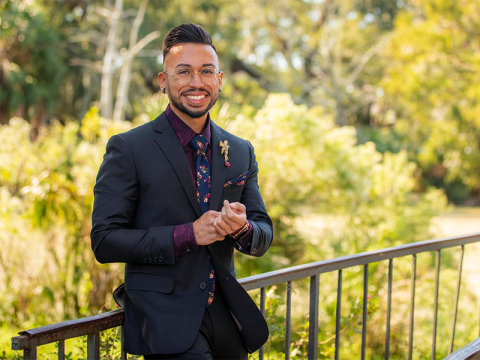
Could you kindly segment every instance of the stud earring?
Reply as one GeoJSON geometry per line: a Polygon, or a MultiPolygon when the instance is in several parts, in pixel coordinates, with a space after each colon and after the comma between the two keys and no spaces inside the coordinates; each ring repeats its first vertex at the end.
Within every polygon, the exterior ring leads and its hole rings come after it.
{"type": "Polygon", "coordinates": [[[166,89],[164,88],[162,88],[162,93],[166,94],[166,89]]]}
{"type": "Polygon", "coordinates": [[[220,89],[219,87],[219,94],[222,90],[221,87],[220,89]]]}

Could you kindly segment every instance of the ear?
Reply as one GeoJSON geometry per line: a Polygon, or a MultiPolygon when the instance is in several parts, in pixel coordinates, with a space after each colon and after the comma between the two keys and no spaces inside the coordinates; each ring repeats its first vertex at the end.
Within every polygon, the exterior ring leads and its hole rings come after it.
{"type": "Polygon", "coordinates": [[[223,71],[221,71],[219,72],[218,81],[218,87],[221,92],[223,77],[223,73],[224,75],[223,71]]]}
{"type": "Polygon", "coordinates": [[[158,75],[158,78],[160,90],[166,89],[166,74],[162,72],[161,71],[158,75]]]}

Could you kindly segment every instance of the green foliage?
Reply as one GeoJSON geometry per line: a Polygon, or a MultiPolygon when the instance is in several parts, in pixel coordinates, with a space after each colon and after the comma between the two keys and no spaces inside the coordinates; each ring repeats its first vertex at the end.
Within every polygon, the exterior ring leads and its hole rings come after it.
{"type": "Polygon", "coordinates": [[[409,158],[418,163],[422,172],[423,183],[425,187],[432,185],[446,189],[448,195],[451,200],[459,202],[477,196],[480,187],[477,175],[480,169],[478,134],[480,133],[478,94],[480,90],[476,77],[480,69],[477,49],[480,44],[477,34],[480,27],[480,9],[477,1],[468,1],[460,2],[424,0],[416,2],[416,6],[396,18],[393,40],[385,50],[384,54],[389,60],[382,80],[385,97],[379,101],[380,117],[393,110],[395,114],[391,119],[390,124],[394,124],[393,128],[377,141],[381,144],[396,142],[398,146],[408,151],[409,158]]]}
{"type": "MultiPolygon", "coordinates": [[[[220,67],[225,73],[225,84],[220,101],[228,101],[232,112],[253,116],[272,91],[290,93],[296,104],[318,105],[340,125],[356,125],[360,143],[374,141],[379,152],[406,150],[409,159],[417,164],[421,191],[433,186],[444,189],[449,200],[477,202],[480,186],[476,175],[480,169],[478,134],[478,60],[480,13],[477,0],[454,2],[444,0],[392,1],[379,0],[334,2],[324,1],[267,0],[262,2],[240,1],[185,1],[180,2],[150,1],[139,34],[139,39],[157,29],[162,35],[179,23],[190,21],[202,24],[212,36],[219,55],[220,67]]],[[[12,115],[19,115],[33,123],[34,128],[55,118],[64,121],[83,118],[87,109],[99,99],[105,36],[109,28],[101,0],[87,2],[65,1],[52,6],[49,0],[19,1],[2,0],[0,4],[0,52],[3,58],[0,74],[0,123],[6,123],[12,115]]],[[[156,76],[161,67],[160,38],[138,55],[133,64],[131,88],[127,112],[130,119],[141,113],[141,100],[158,90],[156,76]]],[[[124,0],[125,16],[119,30],[113,88],[118,80],[122,56],[126,49],[133,12],[138,6],[138,1],[124,0]]]]}
{"type": "Polygon", "coordinates": [[[307,108],[303,105],[295,105],[289,95],[270,95],[263,108],[251,119],[240,114],[233,120],[226,123],[226,129],[252,140],[260,166],[259,183],[263,198],[274,223],[274,242],[268,253],[260,259],[253,260],[238,256],[241,277],[254,272],[262,272],[308,261],[397,245],[408,242],[429,238],[429,219],[446,206],[446,198],[440,190],[429,189],[423,193],[416,193],[415,164],[409,162],[405,153],[381,155],[371,143],[356,145],[356,133],[354,127],[337,127],[331,117],[318,107],[307,108]],[[320,214],[325,223],[321,231],[308,238],[303,237],[296,231],[295,220],[313,213],[320,214]],[[324,243],[326,237],[329,241],[324,243]]]}
{"type": "MultiPolygon", "coordinates": [[[[261,260],[238,257],[240,277],[308,261],[428,238],[428,220],[446,204],[441,192],[432,190],[422,194],[415,193],[414,164],[408,163],[405,154],[379,154],[371,143],[356,146],[355,129],[338,126],[320,108],[294,104],[288,95],[272,95],[253,119],[241,114],[231,115],[225,103],[216,114],[228,130],[250,139],[255,147],[260,169],[259,185],[275,227],[275,238],[271,250],[261,260]],[[314,212],[330,218],[337,226],[327,226],[313,238],[302,237],[297,231],[295,221],[304,214],[314,212]],[[332,240],[320,248],[317,244],[326,236],[332,240]]],[[[83,120],[81,127],[72,121],[64,125],[56,123],[40,134],[35,142],[30,141],[30,126],[24,121],[14,117],[7,126],[0,127],[1,158],[0,183],[1,209],[2,273],[11,290],[2,294],[1,320],[18,325],[29,321],[31,314],[37,313],[34,321],[38,325],[86,315],[105,306],[108,310],[112,305],[111,289],[121,282],[121,266],[114,264],[103,266],[96,265],[89,244],[90,220],[93,198],[92,189],[108,137],[136,126],[128,122],[114,122],[101,118],[93,107],[83,120]],[[41,313],[32,309],[44,309],[41,313]]],[[[149,100],[152,114],[157,111],[154,100],[149,100]]],[[[147,121],[143,115],[137,121],[147,121]]]]}
{"type": "Polygon", "coordinates": [[[16,326],[30,322],[40,325],[87,315],[105,305],[110,308],[112,301],[110,293],[113,286],[121,282],[121,265],[97,266],[90,247],[91,212],[93,200],[92,190],[107,139],[115,133],[122,132],[132,127],[130,123],[115,123],[101,119],[93,108],[84,120],[82,128],[76,123],[54,124],[39,135],[35,142],[30,141],[30,126],[23,120],[14,117],[9,124],[0,128],[0,161],[2,165],[0,173],[0,239],[2,246],[0,262],[2,281],[9,289],[3,289],[1,296],[0,320],[16,326]]]}
{"type": "Polygon", "coordinates": [[[2,67],[0,67],[0,124],[8,121],[9,115],[16,114],[30,120],[35,123],[43,123],[47,118],[49,113],[53,113],[57,110],[59,90],[63,77],[67,69],[64,57],[57,50],[60,46],[63,37],[55,30],[37,7],[28,5],[23,2],[7,2],[0,18],[0,52],[2,59],[2,67]]]}

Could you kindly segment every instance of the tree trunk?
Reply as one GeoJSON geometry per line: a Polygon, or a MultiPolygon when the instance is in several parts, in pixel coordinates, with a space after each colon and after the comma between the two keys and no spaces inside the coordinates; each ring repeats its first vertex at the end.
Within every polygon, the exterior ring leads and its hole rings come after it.
{"type": "Polygon", "coordinates": [[[133,59],[130,53],[137,41],[138,33],[140,26],[143,21],[145,10],[149,0],[142,0],[138,11],[130,32],[129,50],[124,58],[124,62],[122,66],[121,74],[119,84],[117,90],[117,98],[116,100],[113,118],[115,120],[123,120],[125,116],[125,106],[128,99],[128,92],[131,76],[131,67],[133,59]]]}
{"type": "Polygon", "coordinates": [[[155,31],[147,35],[137,43],[138,33],[139,29],[143,21],[146,8],[149,0],[142,0],[130,33],[129,49],[127,53],[125,54],[120,77],[119,84],[117,90],[117,95],[113,117],[113,119],[117,121],[124,120],[125,116],[125,110],[128,100],[128,95],[131,76],[131,71],[133,60],[140,50],[150,42],[160,36],[159,32],[155,31]]]}
{"type": "Polygon", "coordinates": [[[110,25],[108,34],[107,43],[102,70],[101,91],[100,105],[101,109],[101,116],[107,118],[112,118],[112,83],[115,48],[115,44],[118,31],[118,25],[123,6],[123,0],[116,0],[115,3],[114,9],[111,14],[110,25]]]}

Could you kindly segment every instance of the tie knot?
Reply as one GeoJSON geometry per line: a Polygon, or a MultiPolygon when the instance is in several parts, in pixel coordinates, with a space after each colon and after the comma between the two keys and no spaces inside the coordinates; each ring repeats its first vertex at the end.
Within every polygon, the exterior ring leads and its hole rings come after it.
{"type": "Polygon", "coordinates": [[[195,135],[193,139],[190,141],[190,145],[197,151],[197,155],[205,155],[206,150],[208,142],[206,138],[202,135],[195,135]]]}

